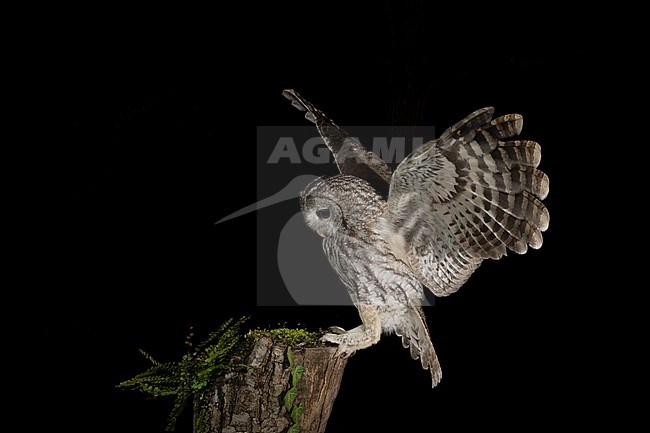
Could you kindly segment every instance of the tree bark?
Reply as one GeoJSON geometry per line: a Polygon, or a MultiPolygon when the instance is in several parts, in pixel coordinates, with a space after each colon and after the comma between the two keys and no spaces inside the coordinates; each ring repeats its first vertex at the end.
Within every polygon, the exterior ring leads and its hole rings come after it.
{"type": "MultiPolygon", "coordinates": [[[[286,432],[292,424],[289,412],[285,406],[284,397],[293,384],[287,356],[287,344],[280,341],[273,341],[270,337],[263,335],[257,341],[245,362],[251,369],[228,372],[209,392],[209,400],[207,413],[204,417],[208,433],[279,433],[286,432]]],[[[306,369],[297,384],[297,395],[294,406],[304,403],[304,410],[300,419],[300,432],[305,433],[324,433],[333,404],[338,392],[347,360],[333,357],[337,348],[329,347],[293,349],[295,360],[293,365],[301,365],[306,369]]],[[[195,400],[195,432],[197,432],[198,404],[195,400]]]]}

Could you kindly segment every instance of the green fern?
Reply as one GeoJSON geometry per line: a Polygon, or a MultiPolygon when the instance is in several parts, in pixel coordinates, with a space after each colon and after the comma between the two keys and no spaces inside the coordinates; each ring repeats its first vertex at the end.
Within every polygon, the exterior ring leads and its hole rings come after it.
{"type": "Polygon", "coordinates": [[[243,318],[233,323],[233,319],[229,319],[220,326],[218,330],[214,331],[191,352],[183,356],[180,361],[163,363],[156,360],[146,352],[140,351],[152,364],[150,368],[134,377],[119,384],[119,388],[131,389],[140,391],[157,397],[164,396],[174,396],[174,403],[168,418],[166,430],[173,431],[180,415],[189,404],[192,397],[196,395],[199,401],[199,410],[197,420],[197,431],[201,432],[207,430],[206,415],[208,398],[201,392],[229,370],[236,367],[247,367],[243,364],[234,364],[229,362],[241,336],[240,327],[247,318],[243,318]]]}

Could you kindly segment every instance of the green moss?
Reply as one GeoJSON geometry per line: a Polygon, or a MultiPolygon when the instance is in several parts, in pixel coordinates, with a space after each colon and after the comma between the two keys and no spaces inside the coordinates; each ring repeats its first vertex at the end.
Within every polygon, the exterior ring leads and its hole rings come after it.
{"type": "Polygon", "coordinates": [[[322,345],[319,339],[320,334],[316,332],[312,332],[302,328],[291,328],[281,327],[283,328],[269,329],[259,329],[251,330],[246,337],[254,341],[258,339],[263,335],[269,336],[274,341],[280,341],[285,343],[289,346],[296,348],[301,347],[316,347],[322,345]]]}
{"type": "MultiPolygon", "coordinates": [[[[119,384],[119,388],[135,390],[157,397],[169,396],[174,399],[173,407],[168,419],[167,430],[174,430],[178,417],[194,398],[198,403],[195,431],[204,432],[208,430],[209,404],[212,388],[217,380],[233,368],[252,368],[241,363],[248,355],[254,343],[264,334],[276,341],[281,341],[294,348],[322,346],[319,340],[320,334],[301,328],[256,329],[248,332],[244,339],[241,329],[246,317],[237,321],[229,319],[215,331],[210,333],[206,339],[194,347],[179,360],[168,362],[159,362],[144,351],[140,351],[152,365],[148,369],[132,378],[119,384]]],[[[290,361],[294,388],[303,370],[301,366],[296,366],[290,361]]],[[[292,402],[288,407],[296,424],[302,409],[294,407],[292,402]]]]}

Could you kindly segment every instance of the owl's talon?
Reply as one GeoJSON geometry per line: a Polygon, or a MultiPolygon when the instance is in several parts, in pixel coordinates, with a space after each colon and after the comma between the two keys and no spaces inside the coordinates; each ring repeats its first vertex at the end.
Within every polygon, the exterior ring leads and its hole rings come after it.
{"type": "Polygon", "coordinates": [[[340,327],[336,326],[329,326],[331,327],[327,328],[327,332],[330,333],[336,334],[338,335],[343,334],[347,331],[346,330],[340,327]]]}
{"type": "Polygon", "coordinates": [[[352,346],[346,343],[346,338],[349,338],[349,333],[339,334],[327,333],[321,337],[321,341],[327,342],[338,345],[337,349],[333,357],[346,359],[351,356],[356,352],[357,348],[356,346],[352,346]]]}
{"type": "Polygon", "coordinates": [[[337,345],[341,343],[339,336],[340,335],[329,333],[323,335],[320,339],[321,341],[326,342],[332,343],[337,345]]]}

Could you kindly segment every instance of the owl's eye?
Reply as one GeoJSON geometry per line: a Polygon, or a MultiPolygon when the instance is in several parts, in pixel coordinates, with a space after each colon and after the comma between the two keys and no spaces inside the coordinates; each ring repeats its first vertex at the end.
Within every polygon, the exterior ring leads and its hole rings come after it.
{"type": "Polygon", "coordinates": [[[324,208],[316,211],[316,215],[321,219],[328,219],[330,216],[330,210],[326,208],[324,208]]]}

